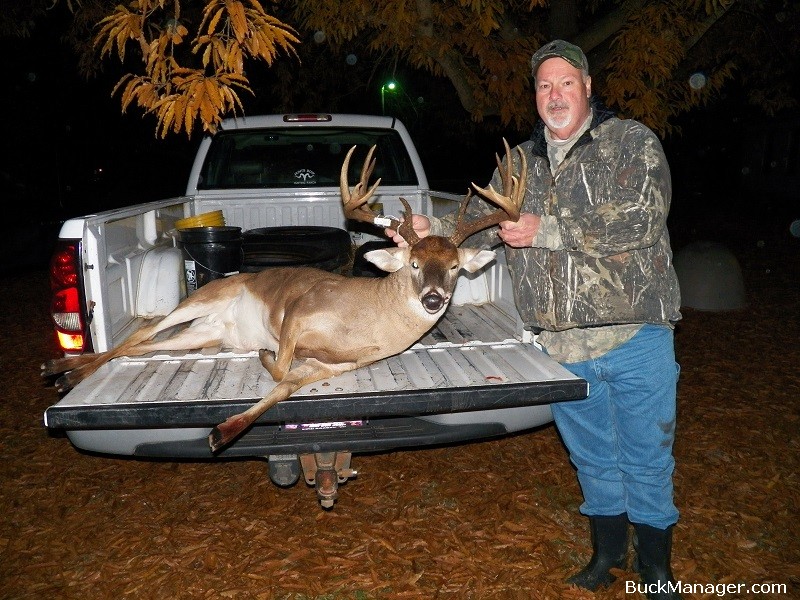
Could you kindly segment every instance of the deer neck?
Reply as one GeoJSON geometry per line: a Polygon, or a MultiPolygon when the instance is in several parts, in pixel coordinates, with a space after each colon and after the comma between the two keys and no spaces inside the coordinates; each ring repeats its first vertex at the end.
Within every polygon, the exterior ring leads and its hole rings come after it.
{"type": "Polygon", "coordinates": [[[375,305],[378,313],[400,331],[405,330],[412,332],[418,337],[422,335],[439,320],[444,313],[449,302],[445,303],[440,310],[434,313],[428,312],[425,308],[411,278],[409,266],[405,266],[399,270],[384,277],[367,280],[370,285],[367,292],[375,305]]]}

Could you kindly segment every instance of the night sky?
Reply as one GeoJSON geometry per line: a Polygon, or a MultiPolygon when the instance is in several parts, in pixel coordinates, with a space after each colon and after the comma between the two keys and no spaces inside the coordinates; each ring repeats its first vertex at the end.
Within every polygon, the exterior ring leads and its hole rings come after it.
{"type": "MultiPolygon", "coordinates": [[[[181,194],[200,135],[188,141],[185,134],[159,139],[155,136],[155,118],[142,116],[136,108],[122,116],[118,97],[109,95],[120,74],[108,72],[96,79],[87,81],[77,74],[75,55],[59,41],[59,31],[46,22],[31,39],[0,39],[0,58],[8,87],[0,100],[5,121],[7,157],[0,168],[0,180],[6,205],[21,206],[23,221],[57,224],[65,218],[107,208],[181,194]]],[[[763,118],[747,107],[734,89],[722,103],[684,116],[677,123],[683,133],[663,140],[672,166],[675,192],[670,227],[678,239],[701,236],[710,238],[740,235],[745,215],[758,214],[758,235],[787,235],[790,223],[800,216],[800,118],[763,118]]],[[[493,166],[490,158],[482,171],[473,164],[469,173],[455,173],[452,161],[435,162],[437,154],[420,147],[433,188],[461,192],[450,184],[460,176],[465,182],[489,175],[493,166]]],[[[464,142],[473,146],[485,143],[473,138],[464,142]]]]}

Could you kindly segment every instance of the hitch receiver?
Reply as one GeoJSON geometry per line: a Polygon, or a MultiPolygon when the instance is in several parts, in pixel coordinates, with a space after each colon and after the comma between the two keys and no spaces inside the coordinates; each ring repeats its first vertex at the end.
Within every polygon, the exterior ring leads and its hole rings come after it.
{"type": "Polygon", "coordinates": [[[357,475],[357,471],[350,468],[352,453],[348,452],[322,452],[311,454],[300,454],[300,461],[306,483],[310,486],[314,486],[321,506],[326,509],[332,509],[338,496],[338,485],[357,475]]]}

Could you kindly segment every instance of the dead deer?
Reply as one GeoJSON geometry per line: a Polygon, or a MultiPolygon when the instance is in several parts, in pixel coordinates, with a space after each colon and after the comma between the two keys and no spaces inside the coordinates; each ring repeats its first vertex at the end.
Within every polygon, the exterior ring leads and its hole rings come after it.
{"type": "MultiPolygon", "coordinates": [[[[269,268],[257,273],[243,273],[211,281],[183,300],[172,312],[158,322],[141,328],[117,347],[107,352],[55,359],[42,365],[42,376],[61,375],[54,384],[61,391],[69,390],[111,359],[123,356],[137,356],[156,351],[190,350],[221,346],[246,352],[258,350],[260,360],[277,384],[264,398],[245,411],[232,416],[212,429],[208,441],[213,452],[232,442],[264,412],[305,385],[346,372],[405,351],[436,323],[450,302],[459,271],[475,272],[495,258],[494,251],[458,247],[469,235],[504,220],[517,220],[525,189],[526,161],[520,150],[521,174],[513,176],[510,150],[506,142],[506,166],[496,157],[502,175],[503,191],[472,187],[501,208],[474,222],[464,223],[464,214],[472,193],[468,191],[459,208],[456,230],[450,237],[430,236],[420,239],[411,227],[411,209],[406,199],[400,199],[406,210],[404,222],[391,221],[410,246],[373,250],[364,257],[390,274],[383,278],[349,277],[308,267],[269,268]],[[155,335],[187,322],[191,324],[156,342],[155,335]]],[[[380,179],[368,187],[375,164],[373,145],[363,165],[360,179],[351,192],[346,178],[354,146],[348,153],[341,169],[340,188],[346,217],[373,223],[377,216],[365,205],[380,183],[380,179]]]]}

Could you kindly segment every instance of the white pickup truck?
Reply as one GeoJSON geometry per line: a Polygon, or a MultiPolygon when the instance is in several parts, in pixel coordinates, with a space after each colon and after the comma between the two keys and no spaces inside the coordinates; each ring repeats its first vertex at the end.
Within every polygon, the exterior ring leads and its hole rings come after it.
{"type": "MultiPolygon", "coordinates": [[[[407,351],[369,366],[305,387],[267,411],[249,431],[219,453],[211,453],[207,439],[211,428],[263,398],[275,384],[255,354],[227,350],[160,353],[112,360],[44,411],[44,425],[51,430],[63,430],[76,448],[112,455],[220,460],[243,457],[267,459],[271,480],[280,486],[293,485],[302,476],[325,508],[333,507],[339,485],[357,473],[351,466],[351,455],[487,439],[541,426],[552,421],[549,403],[585,398],[588,386],[539,350],[515,310],[503,252],[494,263],[475,276],[461,276],[451,304],[441,322],[407,351]]],[[[218,133],[201,141],[184,196],[117,209],[65,221],[51,265],[53,323],[64,355],[104,351],[115,347],[145,322],[168,314],[187,294],[186,258],[176,222],[222,210],[225,226],[242,228],[244,261],[240,270],[256,270],[280,264],[309,264],[358,276],[379,276],[357,266],[360,251],[380,242],[382,232],[344,219],[338,180],[345,152],[357,145],[350,182],[355,182],[366,150],[375,144],[380,187],[373,201],[387,214],[400,215],[402,195],[416,213],[438,215],[454,209],[460,196],[430,191],[417,151],[404,125],[392,117],[334,114],[256,116],[224,121],[218,133]],[[349,262],[341,260],[342,234],[345,240],[349,262]]]]}

